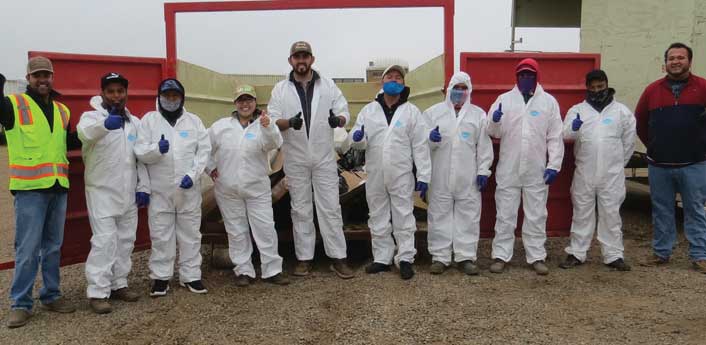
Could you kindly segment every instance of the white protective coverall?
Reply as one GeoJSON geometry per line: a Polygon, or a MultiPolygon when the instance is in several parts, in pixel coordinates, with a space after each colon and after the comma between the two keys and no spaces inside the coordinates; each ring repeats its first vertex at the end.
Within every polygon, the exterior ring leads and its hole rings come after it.
{"type": "MultiPolygon", "coordinates": [[[[526,253],[527,264],[546,259],[546,228],[548,187],[545,183],[543,177],[546,168],[560,171],[564,152],[564,145],[562,135],[562,121],[558,104],[555,98],[544,91],[538,82],[534,94],[526,104],[517,86],[498,97],[491,107],[488,114],[488,133],[493,137],[500,139],[499,159],[496,171],[497,186],[495,195],[496,213],[495,236],[493,240],[492,258],[507,262],[511,260],[513,253],[519,203],[522,199],[524,218],[522,229],[522,238],[526,253]],[[503,115],[498,123],[493,122],[492,117],[501,102],[503,115]]],[[[539,80],[539,70],[537,76],[539,80]]]]}
{"type": "Polygon", "coordinates": [[[272,121],[267,128],[263,128],[257,118],[244,129],[235,115],[217,121],[209,128],[208,132],[212,148],[211,157],[206,169],[207,173],[217,169],[219,175],[214,184],[215,197],[223,218],[229,241],[229,254],[231,261],[235,264],[234,271],[237,276],[245,275],[255,279],[256,275],[251,260],[253,250],[250,229],[259,251],[263,278],[269,278],[282,272],[282,259],[278,253],[278,239],[274,225],[269,171],[268,152],[281,146],[282,138],[276,125],[272,121]]]}
{"type": "Polygon", "coordinates": [[[366,197],[369,209],[368,225],[370,230],[374,262],[387,265],[394,263],[398,266],[400,261],[413,263],[416,252],[415,243],[416,221],[413,214],[415,181],[413,173],[413,162],[416,166],[417,181],[430,183],[432,169],[428,146],[426,125],[418,108],[405,100],[396,110],[389,125],[382,107],[376,100],[368,104],[359,112],[355,125],[348,134],[351,139],[354,133],[364,125],[364,137],[361,141],[352,143],[352,148],[366,150],[365,172],[367,172],[366,197]],[[397,244],[397,253],[395,256],[395,244],[397,244]]]}
{"type": "Polygon", "coordinates": [[[177,243],[179,247],[179,279],[183,284],[201,279],[201,235],[200,231],[201,219],[201,203],[202,199],[200,179],[209,158],[211,147],[207,132],[199,117],[183,109],[183,113],[172,127],[159,111],[148,112],[142,119],[142,123],[138,135],[138,143],[135,148],[136,155],[146,166],[149,174],[152,193],[148,211],[150,234],[152,246],[149,264],[151,279],[169,280],[173,275],[177,243]],[[161,155],[158,145],[162,135],[169,141],[169,151],[161,155]],[[179,188],[180,184],[186,174],[193,180],[193,186],[188,189],[179,188]]]}
{"type": "Polygon", "coordinates": [[[428,219],[428,248],[433,260],[448,265],[452,262],[452,252],[455,262],[477,259],[477,246],[480,232],[481,194],[477,187],[476,180],[477,175],[490,176],[493,157],[492,142],[486,131],[487,123],[485,112],[480,108],[470,103],[472,88],[470,76],[464,72],[457,72],[452,76],[447,90],[451,90],[456,84],[466,84],[469,95],[457,115],[448,91],[444,102],[439,103],[426,110],[423,115],[427,124],[427,133],[438,126],[442,139],[439,143],[430,141],[433,174],[429,188],[428,219]]]}
{"type": "MultiPolygon", "coordinates": [[[[329,112],[331,108],[336,116],[345,116],[347,123],[350,119],[347,102],[340,90],[331,79],[320,77],[315,81],[311,106],[310,133],[307,135],[305,118],[301,130],[290,128],[281,133],[283,140],[282,151],[284,155],[284,171],[287,177],[287,185],[291,200],[291,214],[296,258],[301,261],[313,260],[315,250],[316,232],[313,219],[315,203],[319,228],[327,257],[335,259],[346,258],[346,243],[344,235],[339,195],[339,180],[334,150],[333,131],[328,122],[329,112]]],[[[274,122],[280,119],[288,119],[304,111],[293,80],[287,79],[276,84],[273,88],[268,106],[268,112],[274,122]]]]}
{"type": "Polygon", "coordinates": [[[570,245],[564,250],[584,263],[596,226],[596,204],[598,208],[598,219],[597,238],[600,243],[603,259],[606,264],[623,258],[622,223],[619,210],[625,198],[626,191],[624,169],[634,151],[636,136],[636,121],[633,113],[624,105],[614,100],[599,112],[585,101],[575,105],[567,112],[564,123],[564,138],[568,141],[575,141],[574,150],[576,167],[571,188],[573,211],[570,240],[570,245]],[[578,113],[583,123],[578,132],[572,130],[572,123],[578,113]]]}
{"type": "Polygon", "coordinates": [[[86,200],[92,233],[91,248],[85,267],[87,283],[87,298],[107,299],[112,291],[127,287],[127,277],[131,269],[131,256],[136,236],[138,217],[135,193],[140,192],[150,193],[149,180],[145,166],[137,160],[133,150],[138,134],[141,121],[126,110],[129,121],[125,121],[123,129],[107,130],[104,124],[109,112],[103,108],[101,96],[94,96],[89,103],[95,110],[82,113],[77,128],[78,135],[82,143],[82,155],[85,168],[84,175],[86,200]]]}

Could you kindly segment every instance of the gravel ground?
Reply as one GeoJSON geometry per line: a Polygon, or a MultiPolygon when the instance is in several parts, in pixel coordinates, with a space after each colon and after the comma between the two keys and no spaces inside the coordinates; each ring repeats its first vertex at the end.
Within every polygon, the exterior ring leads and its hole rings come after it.
{"type": "MultiPolygon", "coordinates": [[[[524,252],[518,249],[507,274],[488,274],[490,240],[481,240],[479,262],[484,271],[478,277],[467,277],[453,268],[440,277],[428,274],[429,256],[421,254],[416,267],[418,273],[412,281],[401,281],[396,273],[365,275],[362,268],[369,260],[369,245],[362,242],[352,243],[349,249],[358,277],[345,282],[328,273],[328,260],[317,259],[315,273],[310,278],[296,279],[287,287],[272,286],[259,281],[247,288],[237,288],[232,284],[232,271],[216,269],[204,264],[204,280],[210,290],[208,295],[194,295],[173,283],[168,297],[153,300],[148,297],[147,252],[135,254],[130,286],[146,294],[136,303],[115,302],[113,314],[99,316],[90,312],[85,296],[84,265],[67,266],[62,272],[64,295],[80,309],[73,315],[58,315],[37,308],[29,325],[13,330],[4,327],[9,306],[8,293],[13,271],[0,271],[0,324],[0,343],[5,344],[410,344],[665,344],[704,344],[706,337],[705,276],[692,271],[686,258],[686,243],[682,235],[671,264],[663,268],[647,268],[633,265],[633,272],[612,272],[601,264],[599,249],[592,248],[590,263],[569,271],[557,269],[567,238],[550,239],[547,244],[550,255],[550,276],[538,277],[523,264],[524,252]]],[[[633,264],[650,253],[649,197],[632,191],[623,207],[627,260],[633,264]]],[[[295,260],[289,243],[281,249],[288,266],[295,260]]],[[[204,263],[209,261],[210,250],[204,249],[204,263]]]]}

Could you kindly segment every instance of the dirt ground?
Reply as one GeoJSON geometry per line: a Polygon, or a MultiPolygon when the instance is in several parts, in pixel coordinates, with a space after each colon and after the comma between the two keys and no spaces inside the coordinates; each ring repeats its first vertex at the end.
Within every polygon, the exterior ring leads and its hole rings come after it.
{"type": "MultiPolygon", "coordinates": [[[[65,297],[80,308],[74,315],[59,315],[36,308],[31,323],[20,329],[4,328],[10,301],[8,297],[12,271],[0,271],[0,343],[7,344],[485,344],[704,344],[706,340],[706,276],[691,271],[686,255],[686,244],[682,234],[671,264],[662,268],[645,268],[634,264],[650,253],[651,230],[648,195],[631,190],[623,208],[627,261],[633,264],[633,272],[612,272],[601,264],[599,248],[592,248],[590,263],[569,271],[558,269],[557,264],[564,256],[565,238],[548,240],[550,275],[539,278],[523,264],[524,253],[519,243],[509,271],[499,275],[488,273],[490,240],[481,240],[479,262],[484,271],[478,277],[467,277],[453,268],[440,277],[428,274],[429,257],[422,253],[416,264],[417,275],[410,281],[401,281],[396,272],[367,276],[362,269],[370,259],[368,243],[352,242],[348,250],[358,277],[348,281],[338,279],[328,271],[328,262],[319,249],[314,276],[295,280],[287,287],[272,286],[259,281],[247,288],[235,288],[232,271],[209,267],[210,250],[204,249],[203,277],[210,292],[206,295],[193,295],[172,281],[172,289],[166,298],[152,299],[148,297],[147,251],[134,255],[134,270],[130,278],[130,285],[145,295],[136,303],[115,302],[113,314],[99,316],[91,312],[85,297],[84,265],[78,265],[62,268],[62,287],[65,297]]],[[[294,260],[290,243],[281,248],[288,269],[294,260]]]]}

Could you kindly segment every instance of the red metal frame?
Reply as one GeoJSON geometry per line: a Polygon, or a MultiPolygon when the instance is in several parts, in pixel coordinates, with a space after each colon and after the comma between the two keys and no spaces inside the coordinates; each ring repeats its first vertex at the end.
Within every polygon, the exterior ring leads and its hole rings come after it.
{"type": "Polygon", "coordinates": [[[199,12],[257,11],[270,10],[326,9],[378,8],[423,7],[442,7],[444,11],[444,49],[446,86],[453,72],[454,66],[454,0],[272,0],[268,1],[245,1],[211,2],[169,3],[164,3],[164,11],[166,39],[167,77],[176,77],[177,53],[176,30],[176,13],[199,12]]]}

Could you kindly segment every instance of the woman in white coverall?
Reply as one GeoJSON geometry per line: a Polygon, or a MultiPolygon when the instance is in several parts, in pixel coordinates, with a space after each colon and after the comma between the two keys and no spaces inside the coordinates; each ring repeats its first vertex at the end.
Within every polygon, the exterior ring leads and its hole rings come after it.
{"type": "Polygon", "coordinates": [[[149,174],[152,194],[148,212],[152,247],[149,262],[150,274],[153,284],[150,295],[154,297],[165,296],[169,288],[168,284],[173,275],[176,246],[179,245],[179,283],[195,293],[204,293],[208,292],[201,282],[201,235],[200,230],[202,201],[200,179],[209,158],[211,147],[207,132],[200,118],[184,109],[184,87],[175,79],[166,79],[159,85],[158,109],[144,115],[138,135],[138,143],[135,149],[138,158],[145,163],[149,174]]]}
{"type": "Polygon", "coordinates": [[[575,141],[574,150],[576,167],[571,188],[573,211],[570,240],[570,244],[565,250],[569,255],[559,266],[563,268],[571,268],[585,262],[587,254],[596,226],[596,204],[598,208],[597,238],[600,243],[604,264],[619,271],[629,271],[630,267],[624,261],[623,254],[622,223],[619,211],[626,194],[624,167],[629,161],[634,151],[636,135],[636,120],[632,112],[624,105],[614,100],[614,90],[608,87],[608,76],[601,70],[595,70],[588,73],[586,77],[587,95],[586,100],[573,106],[567,113],[564,122],[564,138],[568,141],[575,141]]]}
{"type": "Polygon", "coordinates": [[[481,200],[481,191],[487,183],[493,159],[493,149],[491,140],[486,132],[487,126],[486,114],[482,109],[470,103],[472,88],[470,76],[464,72],[457,72],[452,77],[447,88],[446,101],[436,104],[423,113],[428,128],[432,130],[429,135],[433,173],[429,188],[428,219],[428,250],[432,257],[431,274],[441,274],[452,262],[452,258],[466,274],[475,275],[479,273],[475,263],[480,230],[481,200]]]}
{"type": "Polygon", "coordinates": [[[87,294],[92,311],[101,314],[112,312],[108,298],[132,302],[138,300],[139,295],[128,289],[127,277],[131,269],[131,256],[134,245],[138,220],[137,208],[146,206],[149,202],[149,179],[145,166],[137,160],[133,150],[137,138],[140,120],[129,112],[126,106],[128,85],[127,79],[116,73],[109,73],[101,78],[101,95],[91,98],[90,105],[95,109],[83,113],[77,126],[78,135],[82,143],[82,156],[85,167],[84,176],[86,201],[92,233],[91,242],[91,250],[85,265],[87,284],[87,294]]]}
{"type": "Polygon", "coordinates": [[[236,286],[247,286],[256,276],[251,260],[253,248],[250,230],[257,245],[260,256],[263,281],[284,285],[290,281],[282,275],[282,259],[279,255],[277,234],[274,226],[270,180],[268,176],[269,171],[268,152],[281,146],[282,138],[277,127],[265,113],[256,108],[256,94],[253,86],[243,85],[236,90],[235,99],[236,111],[229,117],[218,120],[209,128],[208,132],[212,148],[211,155],[206,171],[215,181],[215,195],[228,235],[230,260],[235,264],[236,286]]]}
{"type": "Polygon", "coordinates": [[[374,262],[365,268],[367,273],[377,273],[389,270],[394,258],[394,262],[399,268],[402,279],[409,279],[414,276],[413,263],[416,252],[415,245],[416,220],[413,214],[415,189],[420,190],[423,198],[431,177],[431,162],[427,140],[426,126],[418,108],[407,101],[410,89],[404,85],[405,70],[402,66],[392,65],[385,70],[382,77],[383,90],[374,101],[366,105],[359,113],[354,127],[350,133],[353,148],[366,150],[366,197],[370,213],[368,223],[370,229],[374,262]],[[416,189],[413,172],[413,162],[416,166],[417,182],[416,189]],[[395,255],[395,243],[398,247],[395,255]]]}
{"type": "Polygon", "coordinates": [[[522,199],[524,218],[522,229],[522,239],[526,253],[526,260],[540,276],[548,274],[548,269],[544,261],[546,257],[546,250],[544,246],[546,239],[547,200],[549,186],[556,178],[561,167],[564,151],[564,145],[562,135],[562,121],[558,104],[555,98],[543,90],[539,83],[540,73],[538,63],[533,59],[523,59],[517,66],[515,72],[517,83],[513,89],[499,96],[489,110],[488,133],[493,137],[500,139],[499,159],[496,171],[497,186],[495,195],[496,213],[495,236],[493,240],[492,257],[494,261],[489,270],[494,273],[502,273],[506,263],[512,259],[519,204],[522,199]]]}

